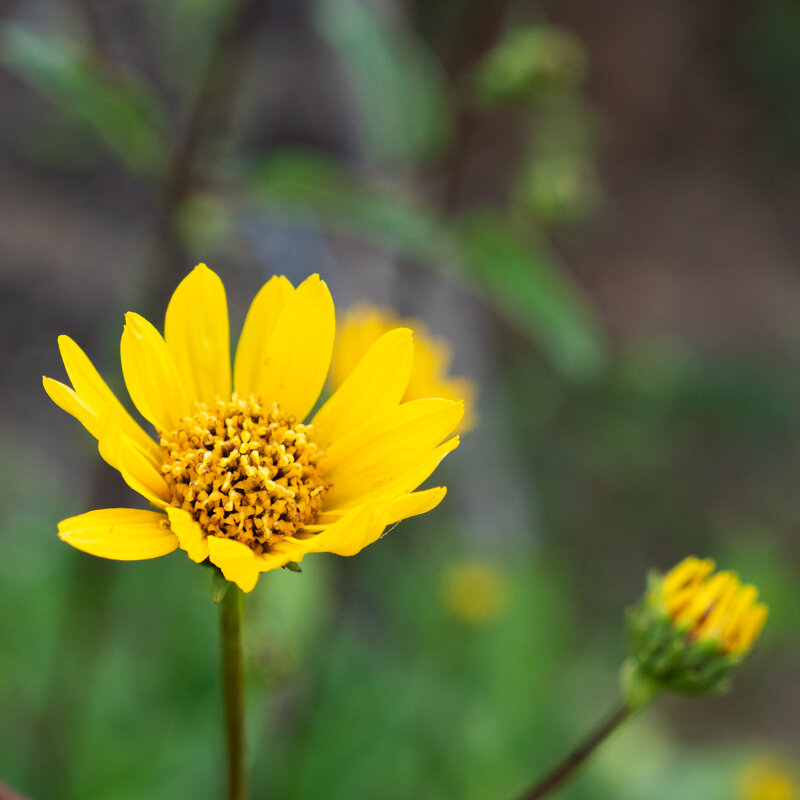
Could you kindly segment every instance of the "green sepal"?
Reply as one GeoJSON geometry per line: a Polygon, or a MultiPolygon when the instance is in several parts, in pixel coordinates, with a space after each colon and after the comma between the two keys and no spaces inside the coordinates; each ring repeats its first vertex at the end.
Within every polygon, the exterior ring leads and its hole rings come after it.
{"type": "Polygon", "coordinates": [[[624,662],[620,672],[620,690],[630,710],[637,710],[647,705],[664,690],[661,683],[645,673],[635,659],[629,658],[624,662]]]}
{"type": "Polygon", "coordinates": [[[213,574],[211,586],[211,594],[213,602],[218,605],[222,602],[231,584],[225,578],[221,572],[217,569],[213,574]]]}
{"type": "Polygon", "coordinates": [[[639,702],[639,698],[649,696],[651,685],[683,694],[721,694],[729,689],[731,672],[742,656],[729,654],[718,639],[712,637],[694,638],[689,624],[675,624],[664,605],[660,574],[652,573],[648,578],[648,590],[640,604],[627,612],[627,620],[631,657],[623,670],[623,691],[631,703],[639,702]]]}

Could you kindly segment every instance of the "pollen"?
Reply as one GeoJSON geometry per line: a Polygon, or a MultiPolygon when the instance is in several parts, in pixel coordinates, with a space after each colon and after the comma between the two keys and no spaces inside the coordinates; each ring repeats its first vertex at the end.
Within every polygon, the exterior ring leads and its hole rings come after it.
{"type": "Polygon", "coordinates": [[[208,536],[220,536],[242,542],[259,554],[269,550],[270,545],[292,535],[317,518],[328,486],[317,466],[323,452],[313,441],[313,426],[299,423],[291,416],[281,416],[278,405],[264,406],[255,398],[241,399],[235,395],[230,402],[218,401],[213,407],[195,402],[193,415],[182,419],[180,429],[163,434],[160,443],[164,453],[161,468],[171,492],[171,504],[188,512],[208,536]]]}

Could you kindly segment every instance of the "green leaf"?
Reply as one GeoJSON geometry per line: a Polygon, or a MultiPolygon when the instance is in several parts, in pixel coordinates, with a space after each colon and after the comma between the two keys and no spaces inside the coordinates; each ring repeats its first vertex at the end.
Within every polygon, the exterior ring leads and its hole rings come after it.
{"type": "Polygon", "coordinates": [[[579,39],[569,32],[552,26],[537,26],[509,29],[495,46],[479,63],[472,77],[473,87],[478,98],[486,104],[495,104],[512,102],[531,102],[550,90],[573,90],[581,85],[587,72],[587,58],[585,49],[579,39]]]}
{"type": "Polygon", "coordinates": [[[449,131],[450,125],[445,80],[438,65],[421,43],[394,21],[382,18],[378,4],[359,2],[355,0],[326,0],[318,5],[317,23],[320,32],[334,49],[343,65],[357,101],[368,145],[372,155],[379,161],[416,161],[439,151],[449,131]]]}
{"type": "Polygon", "coordinates": [[[100,66],[87,50],[59,35],[37,31],[23,25],[7,23],[0,28],[0,63],[47,98],[66,114],[79,120],[90,130],[134,173],[143,177],[151,177],[157,174],[165,160],[165,146],[157,131],[157,123],[161,121],[160,110],[155,100],[145,87],[128,76],[112,78],[105,74],[100,66]]]}
{"type": "Polygon", "coordinates": [[[503,220],[480,215],[468,219],[460,232],[453,231],[428,208],[390,188],[368,186],[347,174],[337,161],[313,153],[295,150],[284,151],[250,162],[241,173],[254,196],[301,222],[312,214],[319,225],[337,232],[353,235],[378,246],[390,248],[437,268],[462,265],[457,274],[464,277],[506,318],[539,344],[562,372],[572,378],[584,378],[596,370],[603,361],[604,348],[595,319],[578,288],[543,247],[526,241],[503,220]]]}
{"type": "Polygon", "coordinates": [[[338,232],[357,236],[368,242],[393,249],[407,256],[427,261],[441,259],[448,246],[448,236],[432,212],[413,199],[388,188],[379,191],[348,175],[337,161],[308,151],[286,150],[249,162],[242,174],[252,193],[263,202],[278,206],[282,212],[302,219],[312,212],[323,225],[338,232]]]}
{"type": "Polygon", "coordinates": [[[560,370],[569,377],[579,379],[588,377],[600,367],[604,359],[604,346],[596,319],[578,287],[541,244],[528,241],[516,230],[502,219],[485,214],[468,217],[463,224],[462,241],[466,268],[472,278],[506,318],[540,343],[560,370]]]}

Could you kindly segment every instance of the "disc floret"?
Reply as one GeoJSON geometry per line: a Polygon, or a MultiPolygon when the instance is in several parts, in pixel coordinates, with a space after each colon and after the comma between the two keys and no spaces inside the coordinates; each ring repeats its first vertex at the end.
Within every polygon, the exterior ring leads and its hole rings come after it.
{"type": "Polygon", "coordinates": [[[291,536],[315,520],[320,511],[328,486],[318,465],[323,452],[313,441],[313,427],[297,422],[293,416],[282,416],[277,404],[262,405],[256,397],[242,398],[235,395],[230,402],[219,400],[211,407],[203,403],[195,403],[193,415],[183,418],[178,430],[162,433],[160,443],[163,449],[162,472],[170,489],[171,505],[189,512],[207,536],[219,536],[239,541],[260,554],[268,551],[271,544],[291,536]]]}

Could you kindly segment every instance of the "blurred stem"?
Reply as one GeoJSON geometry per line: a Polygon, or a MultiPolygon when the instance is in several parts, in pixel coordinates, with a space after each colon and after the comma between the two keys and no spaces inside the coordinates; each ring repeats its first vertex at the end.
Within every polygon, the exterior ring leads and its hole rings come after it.
{"type": "Polygon", "coordinates": [[[209,168],[207,149],[212,142],[225,143],[229,138],[230,126],[248,50],[252,40],[258,33],[272,5],[272,0],[228,0],[207,62],[193,100],[187,112],[164,175],[161,202],[155,225],[152,271],[149,282],[152,297],[169,297],[178,276],[184,275],[186,254],[176,225],[177,214],[184,202],[207,176],[209,168]],[[199,162],[206,155],[205,175],[199,162]]]}
{"type": "Polygon", "coordinates": [[[98,61],[113,73],[111,48],[104,25],[96,4],[97,0],[75,0],[82,13],[91,39],[93,52],[98,61]]]}
{"type": "Polygon", "coordinates": [[[222,685],[228,756],[228,800],[246,800],[247,796],[245,774],[245,706],[242,634],[243,598],[241,590],[235,584],[229,584],[221,603],[221,651],[222,685]]]}
{"type": "Polygon", "coordinates": [[[624,722],[630,717],[634,711],[625,703],[612,715],[579,746],[574,750],[548,774],[543,778],[527,793],[522,796],[521,800],[536,800],[545,796],[560,786],[573,775],[586,759],[624,722]]]}
{"type": "Polygon", "coordinates": [[[461,90],[452,145],[445,164],[442,203],[444,214],[449,217],[454,215],[459,209],[464,174],[476,127],[480,118],[480,112],[470,106],[469,93],[463,86],[469,79],[471,72],[477,63],[492,47],[502,31],[506,14],[512,0],[486,0],[482,2],[472,2],[462,19],[460,35],[456,39],[456,47],[444,60],[445,69],[451,80],[461,90]]]}

